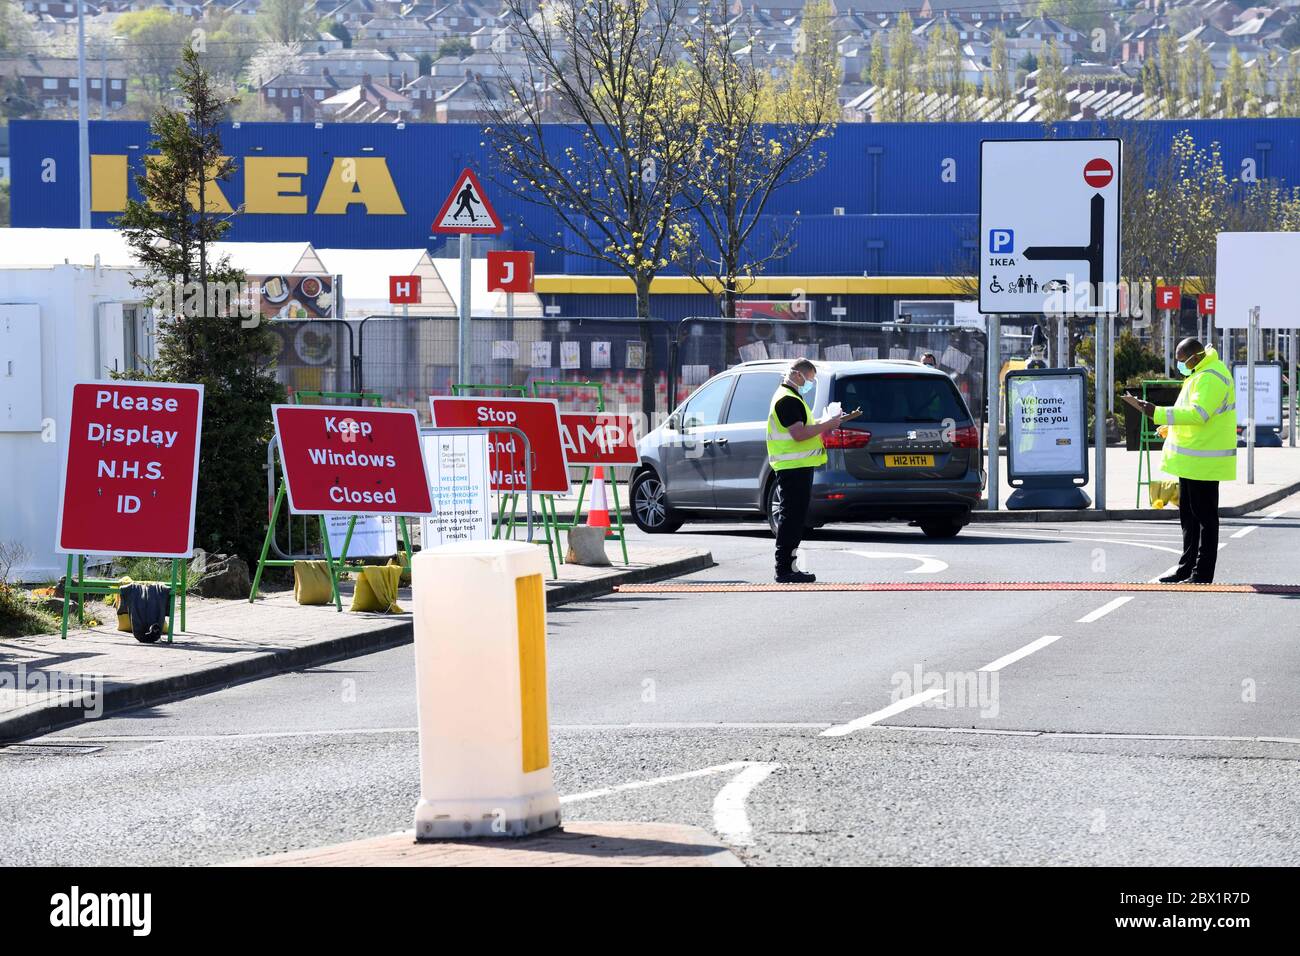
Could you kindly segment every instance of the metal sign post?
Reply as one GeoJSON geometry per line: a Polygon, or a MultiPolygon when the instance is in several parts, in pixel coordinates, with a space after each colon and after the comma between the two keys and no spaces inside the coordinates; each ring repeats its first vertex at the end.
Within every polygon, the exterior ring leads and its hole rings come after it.
{"type": "Polygon", "coordinates": [[[462,232],[459,237],[459,257],[460,287],[458,333],[458,364],[457,383],[466,383],[471,381],[471,308],[472,238],[470,234],[462,232]]]}
{"type": "Polygon", "coordinates": [[[1105,510],[1106,476],[1106,395],[1108,391],[1106,370],[1108,363],[1102,358],[1109,348],[1107,330],[1108,322],[1104,316],[1098,316],[1096,321],[1094,367],[1095,408],[1094,413],[1094,434],[1095,454],[1094,477],[1094,501],[1096,510],[1105,510]]]}
{"type": "Polygon", "coordinates": [[[1288,344],[1288,412],[1288,439],[1290,447],[1296,447],[1296,418],[1297,408],[1296,385],[1297,364],[1296,349],[1296,338],[1297,330],[1293,327],[1289,332],[1287,340],[1288,344]]]}
{"type": "Polygon", "coordinates": [[[1000,317],[994,314],[986,316],[988,325],[986,352],[986,388],[987,406],[986,421],[987,443],[987,491],[988,497],[987,510],[996,512],[999,508],[1000,407],[1001,403],[1000,378],[1000,317]]]}
{"type": "Polygon", "coordinates": [[[459,234],[459,257],[460,273],[457,383],[468,383],[471,379],[471,326],[472,236],[498,234],[505,228],[485,194],[474,171],[466,167],[458,177],[451,191],[441,207],[431,226],[432,232],[459,234]]]}
{"type": "Polygon", "coordinates": [[[1250,310],[1246,333],[1246,355],[1247,383],[1246,416],[1242,426],[1245,430],[1245,445],[1247,453],[1247,484],[1254,484],[1254,430],[1255,408],[1254,382],[1255,374],[1255,335],[1257,327],[1257,320],[1258,307],[1254,307],[1250,310]]]}

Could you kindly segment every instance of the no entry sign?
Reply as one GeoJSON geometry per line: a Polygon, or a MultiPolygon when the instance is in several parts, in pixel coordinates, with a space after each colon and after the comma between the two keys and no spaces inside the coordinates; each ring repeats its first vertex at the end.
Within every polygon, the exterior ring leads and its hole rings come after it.
{"type": "Polygon", "coordinates": [[[418,416],[414,410],[356,407],[276,405],[272,407],[290,510],[297,514],[347,513],[354,514],[428,515],[433,512],[420,440],[418,416]]]}
{"type": "Polygon", "coordinates": [[[1086,184],[1096,189],[1101,189],[1109,185],[1113,177],[1114,171],[1110,162],[1102,158],[1094,158],[1086,163],[1083,174],[1086,184]]]}
{"type": "Polygon", "coordinates": [[[96,382],[74,384],[55,547],[61,553],[183,557],[192,555],[203,396],[202,385],[96,382]]]}
{"type": "MultiPolygon", "coordinates": [[[[561,435],[558,402],[550,399],[448,397],[429,397],[435,428],[517,428],[527,435],[532,456],[532,491],[545,494],[567,494],[570,488],[567,461],[561,435]]],[[[497,431],[492,434],[490,452],[491,486],[494,491],[522,492],[526,489],[525,453],[522,441],[513,433],[497,431]]]]}
{"type": "Polygon", "coordinates": [[[606,413],[583,413],[563,412],[561,416],[565,451],[569,465],[593,466],[635,465],[639,462],[634,425],[631,416],[606,413]]]}

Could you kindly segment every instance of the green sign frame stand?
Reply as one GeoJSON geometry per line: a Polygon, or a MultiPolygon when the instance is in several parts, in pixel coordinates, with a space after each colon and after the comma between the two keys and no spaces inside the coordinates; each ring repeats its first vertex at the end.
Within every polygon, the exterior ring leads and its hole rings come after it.
{"type": "MultiPolygon", "coordinates": [[[[1152,483],[1153,469],[1150,456],[1154,444],[1160,440],[1156,432],[1157,423],[1141,414],[1140,418],[1139,447],[1139,466],[1137,482],[1135,507],[1142,508],[1142,489],[1152,483]],[[1142,478],[1145,470],[1146,479],[1142,478]]],[[[1148,388],[1182,384],[1177,380],[1159,379],[1141,381],[1143,402],[1147,400],[1148,388]]]]}
{"type": "MultiPolygon", "coordinates": [[[[267,531],[251,587],[249,603],[255,603],[265,567],[293,567],[298,561],[294,559],[277,559],[268,557],[274,536],[276,523],[287,495],[285,480],[281,477],[269,519],[267,531]]],[[[318,514],[318,518],[322,544],[330,578],[332,600],[338,612],[342,611],[339,581],[348,571],[346,564],[348,551],[358,515],[350,516],[342,550],[336,561],[330,550],[327,521],[324,514],[318,514]]],[[[294,404],[307,404],[300,400],[305,397],[315,399],[342,399],[357,404],[371,403],[376,407],[382,407],[382,397],[379,393],[349,392],[299,391],[294,394],[294,404]]],[[[411,557],[410,537],[405,516],[397,516],[402,546],[406,557],[406,565],[409,569],[411,557]]]]}
{"type": "MultiPolygon", "coordinates": [[[[614,523],[606,534],[606,539],[614,539],[620,542],[623,561],[626,566],[630,563],[627,550],[626,535],[618,489],[618,481],[614,472],[614,466],[610,465],[608,469],[614,506],[614,523]]],[[[560,381],[534,381],[532,385],[534,397],[541,397],[538,393],[538,388],[543,387],[578,390],[582,389],[596,391],[597,413],[603,413],[605,409],[603,394],[604,383],[589,381],[582,382],[560,381]]],[[[559,524],[560,529],[568,531],[579,525],[583,502],[587,487],[591,480],[592,466],[577,466],[583,468],[583,476],[580,483],[572,521],[559,524]]]]}
{"type": "MultiPolygon", "coordinates": [[[[61,632],[61,639],[66,641],[70,614],[70,605],[76,596],[79,626],[85,624],[85,596],[120,594],[121,582],[111,579],[85,577],[86,554],[68,554],[64,586],[61,632]],[[73,558],[76,557],[76,576],[74,584],[73,569],[73,558]]],[[[169,587],[169,598],[167,643],[173,643],[178,584],[180,588],[180,631],[186,631],[186,594],[188,586],[188,559],[172,557],[169,587]]],[[[164,583],[160,582],[132,582],[137,583],[164,583]]]]}
{"type": "MultiPolygon", "coordinates": [[[[553,494],[539,494],[538,499],[542,519],[541,524],[544,536],[539,542],[546,545],[553,579],[558,579],[558,565],[564,563],[560,534],[561,526],[558,521],[553,494]]],[[[493,538],[497,541],[503,537],[503,528],[512,540],[517,523],[518,492],[501,492],[493,538]]],[[[461,397],[473,392],[490,391],[506,392],[512,397],[525,398],[529,397],[525,386],[469,383],[457,383],[452,386],[452,396],[461,397]]]]}

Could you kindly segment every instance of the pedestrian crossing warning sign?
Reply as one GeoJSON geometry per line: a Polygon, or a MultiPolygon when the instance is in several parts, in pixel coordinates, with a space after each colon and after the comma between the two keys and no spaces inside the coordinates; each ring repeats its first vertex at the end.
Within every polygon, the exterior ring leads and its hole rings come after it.
{"type": "Polygon", "coordinates": [[[503,231],[503,225],[486,197],[476,176],[471,169],[466,168],[458,178],[455,186],[442,206],[431,227],[434,232],[443,233],[495,234],[503,231]]]}

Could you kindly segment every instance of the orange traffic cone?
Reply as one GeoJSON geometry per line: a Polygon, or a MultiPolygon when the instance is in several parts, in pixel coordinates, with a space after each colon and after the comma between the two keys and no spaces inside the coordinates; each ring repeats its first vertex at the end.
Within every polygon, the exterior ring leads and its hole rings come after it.
{"type": "Polygon", "coordinates": [[[595,466],[592,487],[591,503],[588,510],[587,526],[605,528],[608,535],[611,523],[606,500],[603,471],[602,466],[595,466]]]}

